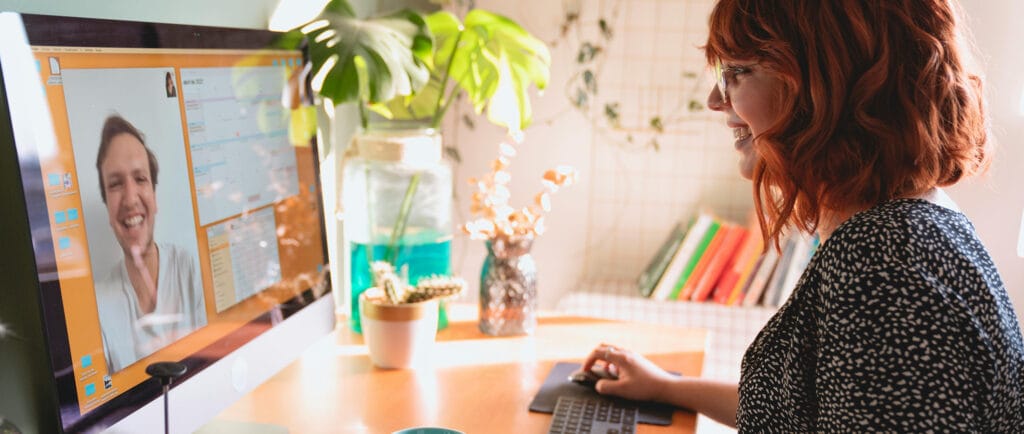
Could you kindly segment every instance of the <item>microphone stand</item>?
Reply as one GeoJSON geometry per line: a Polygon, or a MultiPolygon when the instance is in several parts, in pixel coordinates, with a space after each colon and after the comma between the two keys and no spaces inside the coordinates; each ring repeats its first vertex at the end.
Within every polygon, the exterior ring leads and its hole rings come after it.
{"type": "Polygon", "coordinates": [[[176,362],[156,362],[147,366],[146,373],[155,378],[158,378],[162,386],[162,392],[164,400],[164,433],[169,434],[169,415],[168,392],[173,379],[180,377],[187,372],[187,368],[184,364],[176,362]]]}

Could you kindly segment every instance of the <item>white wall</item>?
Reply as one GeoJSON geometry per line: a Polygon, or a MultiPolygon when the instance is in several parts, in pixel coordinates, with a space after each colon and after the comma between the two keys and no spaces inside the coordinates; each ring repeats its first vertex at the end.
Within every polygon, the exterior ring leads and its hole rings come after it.
{"type": "Polygon", "coordinates": [[[950,193],[976,225],[979,234],[994,258],[1019,315],[1024,315],[1024,260],[1016,254],[1024,209],[1024,148],[1020,142],[1024,136],[1024,69],[1024,61],[1019,42],[1024,39],[1024,28],[1019,21],[1024,15],[1024,2],[1017,0],[961,0],[968,17],[968,23],[973,32],[979,54],[978,59],[986,74],[986,92],[996,145],[995,160],[989,173],[951,189],[950,193]]]}
{"type": "Polygon", "coordinates": [[[158,1],[109,0],[0,0],[0,10],[28,13],[71,16],[93,18],[121,19],[184,24],[250,28],[266,28],[269,17],[278,0],[218,0],[214,2],[199,0],[158,1]]]}
{"type": "MultiPolygon", "coordinates": [[[[683,151],[664,146],[660,153],[647,150],[607,150],[610,144],[593,133],[582,117],[573,114],[558,116],[555,124],[540,123],[526,130],[526,140],[512,166],[513,205],[525,203],[536,190],[535,180],[544,169],[559,163],[571,163],[581,170],[582,183],[553,197],[553,212],[548,215],[549,231],[538,239],[533,251],[538,263],[542,307],[552,307],[561,296],[591,279],[624,278],[638,274],[647,257],[636,257],[638,248],[650,255],[673,221],[692,211],[697,202],[672,198],[679,195],[691,195],[701,202],[716,203],[717,212],[742,217],[743,205],[733,201],[720,201],[723,196],[749,195],[745,185],[734,185],[715,168],[720,166],[735,171],[734,159],[702,150],[694,140],[724,147],[716,128],[687,135],[676,146],[683,151]],[[711,181],[695,188],[663,175],[677,171],[691,157],[703,160],[704,168],[687,166],[686,170],[699,171],[711,181]],[[602,190],[615,191],[622,209],[611,224],[606,222],[609,207],[602,207],[602,190]],[[624,175],[609,180],[600,170],[609,157],[624,175]],[[678,203],[661,207],[644,202],[659,196],[678,203]],[[662,170],[666,159],[682,159],[672,170],[662,170]]],[[[1018,21],[1024,14],[1024,3],[1017,0],[962,0],[969,17],[987,75],[986,83],[995,139],[998,143],[997,159],[988,175],[958,185],[949,192],[973,221],[997,264],[1018,312],[1024,314],[1024,260],[1015,254],[1024,206],[1024,148],[1017,143],[1024,134],[1024,59],[1020,54],[1019,41],[1024,40],[1024,28],[1018,21]]],[[[460,148],[464,162],[457,170],[457,222],[467,218],[469,192],[463,180],[486,172],[488,162],[494,158],[502,132],[478,118],[476,130],[467,129],[450,116],[446,140],[460,148]]],[[[510,16],[546,42],[557,40],[564,6],[575,2],[477,0],[477,6],[510,16]]],[[[546,119],[568,110],[564,89],[577,51],[562,44],[552,49],[552,78],[548,92],[534,99],[535,118],[546,119]]],[[[481,242],[456,239],[452,263],[456,272],[475,283],[485,253],[481,242]]],[[[643,2],[619,2],[622,14],[657,3],[663,9],[683,3],[702,9],[713,2],[704,0],[643,2]]],[[[626,65],[625,80],[647,80],[652,71],[626,65]]],[[[633,15],[617,28],[619,37],[650,16],[633,15]]],[[[584,17],[607,2],[580,0],[584,17]]],[[[629,50],[645,51],[643,43],[630,45],[629,50]]],[[[693,47],[679,45],[677,53],[689,53],[693,47]]],[[[721,119],[713,118],[709,125],[721,125],[721,119]]],[[[688,29],[700,29],[696,23],[688,29]]]]}

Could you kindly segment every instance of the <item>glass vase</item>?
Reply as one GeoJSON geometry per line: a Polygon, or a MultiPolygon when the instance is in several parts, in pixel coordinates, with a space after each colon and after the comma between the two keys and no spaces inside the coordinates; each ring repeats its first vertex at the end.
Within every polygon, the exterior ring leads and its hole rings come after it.
{"type": "MultiPolygon", "coordinates": [[[[370,264],[376,261],[386,261],[392,264],[401,278],[410,285],[415,285],[422,279],[437,275],[451,275],[450,254],[452,234],[452,170],[442,159],[442,141],[438,131],[427,128],[413,128],[390,123],[376,126],[355,137],[353,141],[355,156],[348,159],[344,165],[343,198],[345,213],[345,236],[348,247],[348,264],[350,268],[350,328],[360,334],[362,330],[358,301],[360,294],[373,285],[370,264]],[[404,207],[407,197],[412,200],[404,207]]],[[[438,329],[448,326],[446,306],[441,302],[438,329]]]]}
{"type": "Polygon", "coordinates": [[[529,335],[535,331],[537,322],[536,264],[530,252],[534,238],[521,238],[509,239],[499,238],[487,242],[488,254],[484,262],[481,273],[480,296],[479,327],[483,333],[494,336],[529,335]]]}

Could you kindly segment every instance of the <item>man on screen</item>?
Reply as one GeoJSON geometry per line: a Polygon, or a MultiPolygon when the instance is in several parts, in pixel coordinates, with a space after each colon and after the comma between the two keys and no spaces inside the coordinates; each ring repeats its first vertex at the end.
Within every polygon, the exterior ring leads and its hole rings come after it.
{"type": "Polygon", "coordinates": [[[199,273],[192,257],[186,250],[169,243],[156,243],[153,236],[157,210],[156,191],[158,168],[156,157],[146,145],[142,134],[131,124],[120,116],[114,115],[107,118],[104,124],[96,162],[99,178],[101,197],[106,205],[110,225],[124,255],[105,276],[98,276],[96,291],[104,349],[109,371],[118,371],[207,323],[204,299],[199,273]]]}

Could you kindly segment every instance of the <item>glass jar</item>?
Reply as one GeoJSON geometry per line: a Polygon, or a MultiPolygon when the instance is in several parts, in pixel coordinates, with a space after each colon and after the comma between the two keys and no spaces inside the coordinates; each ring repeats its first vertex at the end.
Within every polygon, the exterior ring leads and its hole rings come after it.
{"type": "MultiPolygon", "coordinates": [[[[349,256],[351,316],[350,323],[352,330],[362,333],[358,307],[358,296],[372,285],[371,262],[385,260],[393,264],[399,276],[411,285],[416,285],[420,279],[434,275],[451,275],[452,208],[452,170],[443,160],[441,136],[436,130],[427,128],[418,129],[377,127],[355,136],[351,149],[356,155],[346,160],[343,169],[342,201],[345,221],[344,232],[349,256]],[[407,194],[412,200],[406,201],[407,194]]],[[[445,306],[441,303],[438,329],[446,327],[448,323],[445,306]]]]}

